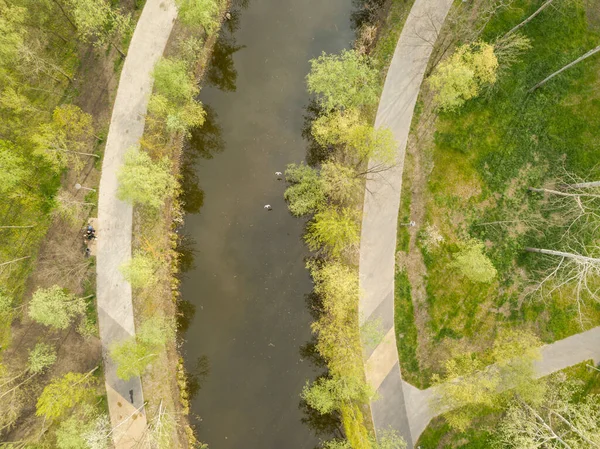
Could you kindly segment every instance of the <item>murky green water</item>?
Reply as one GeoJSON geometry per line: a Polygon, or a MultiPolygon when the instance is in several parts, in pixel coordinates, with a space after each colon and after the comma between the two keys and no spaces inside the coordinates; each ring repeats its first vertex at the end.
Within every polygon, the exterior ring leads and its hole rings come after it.
{"type": "MultiPolygon", "coordinates": [[[[304,383],[322,372],[300,350],[310,339],[310,317],[305,301],[313,286],[304,267],[304,258],[308,255],[301,239],[304,222],[290,215],[283,200],[284,182],[276,179],[275,171],[284,171],[287,164],[306,158],[306,143],[302,137],[303,118],[308,100],[304,78],[309,69],[308,61],[322,52],[337,52],[350,45],[353,35],[350,26],[351,0],[250,0],[234,6],[232,19],[222,33],[208,77],[211,85],[204,88],[200,98],[208,109],[207,124],[193,137],[188,155],[186,193],[188,212],[184,233],[190,237],[189,246],[194,252],[193,266],[186,274],[182,287],[183,299],[189,303],[186,318],[193,317],[189,323],[184,351],[188,368],[198,374],[198,389],[192,408],[200,438],[213,449],[253,449],[312,448],[319,442],[314,427],[302,422],[307,416],[301,408],[299,395],[304,383]],[[271,204],[273,211],[262,209],[265,204],[271,204]]],[[[330,428],[326,426],[323,438],[327,438],[330,428]]]]}

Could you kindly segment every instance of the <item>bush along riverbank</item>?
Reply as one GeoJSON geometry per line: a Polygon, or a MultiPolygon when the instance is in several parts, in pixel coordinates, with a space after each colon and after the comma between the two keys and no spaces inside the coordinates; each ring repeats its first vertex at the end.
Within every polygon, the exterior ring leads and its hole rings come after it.
{"type": "MultiPolygon", "coordinates": [[[[380,89],[380,74],[364,51],[346,50],[339,54],[323,55],[311,61],[311,70],[307,77],[308,91],[316,97],[310,109],[313,113],[310,134],[309,165],[302,163],[289,165],[285,173],[289,185],[284,195],[291,212],[298,216],[311,216],[304,238],[314,257],[306,264],[314,282],[314,293],[311,305],[316,318],[312,328],[317,337],[316,352],[327,364],[327,373],[305,386],[302,395],[307,404],[321,414],[330,414],[340,419],[344,427],[345,438],[323,442],[323,448],[404,448],[404,443],[394,432],[381,430],[379,443],[375,438],[370,417],[369,404],[374,394],[365,380],[361,339],[380,339],[377,329],[360,329],[358,311],[359,290],[358,283],[358,251],[364,182],[369,173],[367,163],[373,156],[384,163],[377,170],[385,170],[393,161],[396,145],[390,131],[372,127],[372,112],[378,101],[380,89]]],[[[368,45],[356,45],[363,50],[368,45]]]]}
{"type": "Polygon", "coordinates": [[[189,137],[191,128],[203,126],[205,114],[201,104],[196,100],[199,90],[198,83],[202,78],[228,4],[225,0],[192,1],[176,0],[178,8],[178,19],[163,58],[157,63],[154,73],[154,90],[149,102],[144,134],[137,147],[129,150],[122,170],[119,174],[119,196],[134,205],[134,235],[131,261],[119,268],[133,287],[137,336],[111,348],[111,355],[118,365],[118,375],[124,379],[137,375],[141,375],[152,444],[157,448],[204,447],[197,439],[188,421],[189,405],[187,378],[178,350],[177,335],[179,255],[176,250],[180,242],[176,229],[183,223],[183,205],[181,200],[180,173],[184,142],[189,137]]]}

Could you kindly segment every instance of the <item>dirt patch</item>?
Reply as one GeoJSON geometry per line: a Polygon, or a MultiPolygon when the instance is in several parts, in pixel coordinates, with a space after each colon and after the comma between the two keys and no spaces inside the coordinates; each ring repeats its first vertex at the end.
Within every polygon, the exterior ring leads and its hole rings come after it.
{"type": "Polygon", "coordinates": [[[594,30],[600,30],[600,10],[597,0],[585,0],[585,7],[586,17],[590,28],[594,30]]]}

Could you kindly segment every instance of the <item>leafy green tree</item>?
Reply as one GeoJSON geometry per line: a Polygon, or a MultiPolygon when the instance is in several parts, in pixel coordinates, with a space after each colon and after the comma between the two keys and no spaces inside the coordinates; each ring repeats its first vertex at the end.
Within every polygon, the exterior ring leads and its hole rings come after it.
{"type": "Polygon", "coordinates": [[[90,377],[93,371],[86,374],[70,372],[59,378],[53,379],[44,389],[37,402],[36,411],[36,416],[43,416],[48,419],[56,419],[61,417],[76,405],[80,404],[89,403],[95,396],[95,391],[93,387],[94,382],[94,378],[90,377]]]}
{"type": "Polygon", "coordinates": [[[361,179],[354,168],[334,161],[328,161],[321,166],[320,177],[323,191],[330,200],[340,205],[347,205],[349,206],[357,204],[362,198],[363,192],[363,184],[361,179]]]}
{"type": "Polygon", "coordinates": [[[378,431],[378,440],[373,436],[371,443],[373,449],[406,449],[406,443],[402,437],[400,437],[396,431],[390,428],[391,429],[382,430],[378,431]]]}
{"type": "Polygon", "coordinates": [[[99,157],[93,153],[86,151],[90,144],[89,140],[93,135],[92,116],[84,112],[75,105],[61,105],[54,110],[51,123],[42,123],[31,137],[36,153],[42,156],[58,169],[71,165],[77,169],[81,168],[82,162],[80,157],[99,157]]]}
{"type": "Polygon", "coordinates": [[[33,374],[38,374],[42,372],[47,368],[51,366],[56,362],[57,356],[55,348],[49,344],[39,343],[29,352],[28,363],[28,371],[33,374]]]}
{"type": "Polygon", "coordinates": [[[463,243],[461,250],[452,256],[454,259],[450,265],[451,267],[456,268],[467,278],[474,282],[489,283],[496,277],[497,271],[488,257],[483,254],[484,244],[476,239],[472,239],[463,243]]]}
{"type": "Polygon", "coordinates": [[[19,51],[24,44],[25,30],[24,24],[27,14],[26,8],[9,3],[4,0],[0,0],[0,79],[2,76],[3,69],[15,63],[18,57],[19,51]]]}
{"type": "Polygon", "coordinates": [[[104,414],[99,414],[97,407],[85,404],[77,406],[71,416],[61,421],[58,428],[55,433],[56,437],[56,445],[57,449],[107,449],[109,446],[111,429],[108,417],[104,414]]]}
{"type": "Polygon", "coordinates": [[[194,100],[199,91],[196,81],[190,74],[189,64],[185,60],[163,58],[157,64],[154,71],[154,93],[150,100],[148,108],[149,112],[162,119],[170,132],[187,132],[191,127],[203,125],[205,114],[201,104],[194,100]]]}
{"type": "Polygon", "coordinates": [[[333,209],[327,209],[317,213],[312,221],[308,226],[305,240],[311,250],[314,251],[322,248],[333,257],[338,257],[346,250],[348,250],[358,243],[359,239],[359,229],[356,219],[356,215],[350,208],[345,208],[340,211],[333,209]]]}
{"type": "Polygon", "coordinates": [[[151,255],[142,252],[138,252],[128,261],[121,265],[120,270],[127,281],[131,284],[133,288],[142,288],[150,286],[156,283],[157,279],[155,273],[158,267],[156,262],[151,255]]]}
{"type": "Polygon", "coordinates": [[[178,17],[184,24],[191,27],[202,26],[207,34],[212,34],[217,28],[219,23],[218,18],[219,7],[216,0],[176,0],[176,3],[179,9],[178,17]]]}
{"type": "Polygon", "coordinates": [[[366,382],[359,378],[355,377],[348,378],[337,376],[327,378],[323,377],[318,379],[310,385],[306,384],[302,392],[302,398],[313,408],[322,414],[327,414],[339,409],[342,404],[354,401],[366,403],[372,395],[371,389],[366,382]]]}
{"type": "Polygon", "coordinates": [[[290,184],[284,194],[284,198],[288,203],[288,207],[292,214],[298,216],[306,215],[315,212],[324,206],[326,201],[322,184],[319,177],[318,171],[302,163],[303,164],[289,164],[285,173],[286,179],[290,184]]]}
{"type": "Polygon", "coordinates": [[[435,410],[443,413],[450,426],[460,431],[464,431],[475,417],[479,416],[482,409],[499,409],[507,395],[522,395],[533,401],[538,401],[545,389],[543,382],[535,382],[533,362],[541,357],[539,349],[541,345],[539,339],[532,334],[524,331],[504,330],[497,337],[492,350],[491,364],[486,366],[485,362],[471,353],[463,353],[445,362],[445,376],[433,375],[433,381],[437,384],[436,391],[437,395],[432,404],[435,410]]]}
{"type": "Polygon", "coordinates": [[[58,329],[65,329],[70,326],[76,317],[80,316],[85,312],[86,304],[84,298],[78,298],[56,285],[46,289],[40,287],[33,295],[29,305],[29,315],[34,321],[58,329]]]}
{"type": "Polygon", "coordinates": [[[66,0],[78,32],[81,38],[86,41],[93,41],[94,45],[99,46],[111,45],[123,56],[125,56],[124,52],[116,45],[115,40],[116,40],[132,31],[132,25],[130,17],[122,14],[118,11],[113,9],[109,3],[105,0],[66,0]]]}
{"type": "Polygon", "coordinates": [[[480,42],[473,44],[466,44],[459,47],[451,57],[439,64],[429,79],[429,83],[435,92],[435,101],[441,110],[451,111],[460,107],[468,100],[477,96],[483,86],[495,83],[497,70],[499,66],[497,57],[494,53],[494,47],[484,42],[480,42]]]}
{"type": "Polygon", "coordinates": [[[369,61],[366,56],[360,54],[354,50],[343,50],[340,55],[333,54],[329,55],[324,53],[317,58],[311,60],[311,70],[307,78],[307,83],[309,92],[317,95],[320,105],[327,110],[338,108],[350,109],[377,104],[378,98],[378,71],[369,65],[369,61]]]}
{"type": "Polygon", "coordinates": [[[12,315],[13,307],[13,300],[12,296],[8,294],[0,287],[0,317],[4,318],[5,317],[12,315]]]}
{"type": "Polygon", "coordinates": [[[375,128],[370,125],[358,125],[351,129],[347,138],[346,143],[348,148],[347,152],[351,154],[360,161],[366,161],[371,158],[380,163],[386,165],[390,165],[394,162],[396,151],[396,144],[391,130],[384,128],[375,128]]]}
{"type": "Polygon", "coordinates": [[[336,145],[345,144],[350,131],[361,123],[359,109],[353,108],[342,110],[334,110],[327,114],[321,115],[314,120],[311,127],[311,133],[315,140],[322,146],[336,145]]]}
{"type": "Polygon", "coordinates": [[[156,65],[153,73],[154,81],[154,91],[158,94],[163,96],[174,103],[178,105],[184,104],[191,98],[198,94],[199,90],[193,79],[189,73],[188,67],[185,61],[176,59],[162,58],[156,65]]]}
{"type": "Polygon", "coordinates": [[[24,159],[17,154],[14,145],[8,142],[0,140],[0,178],[2,181],[0,184],[0,194],[5,195],[9,195],[17,189],[19,188],[26,178],[28,172],[26,169],[24,159]]]}
{"type": "Polygon", "coordinates": [[[342,440],[336,439],[334,440],[326,441],[323,445],[323,449],[352,449],[352,447],[348,441],[346,440],[342,440]]]}
{"type": "Polygon", "coordinates": [[[140,376],[151,362],[155,360],[164,349],[166,343],[174,337],[174,326],[172,322],[160,316],[155,316],[145,321],[140,327],[135,336],[112,346],[110,350],[110,355],[117,364],[117,375],[122,379],[127,380],[134,376],[140,376]]]}
{"type": "Polygon", "coordinates": [[[137,148],[132,148],[127,151],[124,164],[118,174],[119,187],[118,190],[118,197],[122,200],[126,201],[135,205],[141,205],[153,209],[158,209],[163,206],[165,201],[168,197],[173,195],[176,187],[176,181],[171,172],[171,164],[166,157],[158,161],[154,162],[147,153],[141,151],[137,148]]]}

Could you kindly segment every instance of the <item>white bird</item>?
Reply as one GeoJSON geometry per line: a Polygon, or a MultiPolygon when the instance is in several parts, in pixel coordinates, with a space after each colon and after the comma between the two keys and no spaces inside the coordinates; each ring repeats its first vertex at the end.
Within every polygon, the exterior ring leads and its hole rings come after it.
{"type": "Polygon", "coordinates": [[[278,176],[282,176],[283,173],[278,171],[274,173],[276,174],[274,175],[278,176]]]}
{"type": "Polygon", "coordinates": [[[272,206],[268,204],[266,204],[265,206],[264,204],[264,209],[266,209],[270,211],[271,209],[272,211],[272,206]]]}

